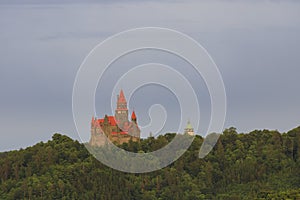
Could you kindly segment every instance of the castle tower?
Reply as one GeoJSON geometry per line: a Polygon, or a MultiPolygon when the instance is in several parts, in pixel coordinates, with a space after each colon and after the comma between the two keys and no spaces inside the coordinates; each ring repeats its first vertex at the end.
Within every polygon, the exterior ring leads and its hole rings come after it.
{"type": "Polygon", "coordinates": [[[133,110],[131,117],[131,124],[130,131],[130,135],[135,137],[140,138],[140,130],[137,123],[137,118],[135,113],[133,110]]]}
{"type": "Polygon", "coordinates": [[[189,136],[194,136],[195,135],[194,130],[189,120],[188,119],[187,125],[184,131],[184,134],[191,135],[189,136]]]}
{"type": "Polygon", "coordinates": [[[133,110],[131,117],[131,121],[135,123],[136,125],[137,123],[137,118],[135,112],[133,110]]]}
{"type": "Polygon", "coordinates": [[[115,118],[117,122],[119,127],[122,128],[125,122],[128,122],[128,115],[127,102],[123,92],[123,90],[121,90],[119,95],[117,97],[117,107],[115,111],[115,118]]]}

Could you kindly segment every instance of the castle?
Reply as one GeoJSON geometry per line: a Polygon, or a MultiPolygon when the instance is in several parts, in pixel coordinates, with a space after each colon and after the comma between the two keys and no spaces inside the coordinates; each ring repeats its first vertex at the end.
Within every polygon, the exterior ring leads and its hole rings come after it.
{"type": "Polygon", "coordinates": [[[109,116],[105,115],[105,118],[99,119],[93,117],[91,123],[91,136],[89,144],[92,146],[101,146],[107,143],[107,139],[114,143],[120,144],[129,142],[130,140],[135,141],[140,141],[140,129],[137,123],[137,118],[135,113],[133,110],[131,117],[131,121],[128,120],[128,113],[127,102],[122,89],[117,97],[117,107],[115,111],[115,116],[109,116]]]}

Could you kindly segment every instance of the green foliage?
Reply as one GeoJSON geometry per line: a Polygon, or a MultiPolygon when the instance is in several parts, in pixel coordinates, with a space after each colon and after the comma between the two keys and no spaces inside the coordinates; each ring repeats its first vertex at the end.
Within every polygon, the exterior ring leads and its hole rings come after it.
{"type": "MultiPolygon", "coordinates": [[[[191,199],[195,200],[200,199],[300,199],[300,127],[283,134],[276,131],[254,131],[248,134],[238,134],[235,128],[226,129],[212,151],[203,159],[198,158],[199,148],[203,142],[203,138],[196,136],[192,145],[184,155],[168,167],[155,172],[144,174],[130,174],[116,171],[105,166],[98,161],[85,149],[84,145],[65,136],[58,134],[54,134],[51,141],[45,143],[41,142],[31,147],[15,151],[0,153],[0,199],[106,199],[110,200],[127,199],[149,200],[160,199],[175,199],[186,200],[191,199]]],[[[132,142],[120,145],[121,148],[134,152],[151,152],[165,146],[174,138],[176,134],[168,134],[154,138],[143,139],[140,143],[132,142]]]]}

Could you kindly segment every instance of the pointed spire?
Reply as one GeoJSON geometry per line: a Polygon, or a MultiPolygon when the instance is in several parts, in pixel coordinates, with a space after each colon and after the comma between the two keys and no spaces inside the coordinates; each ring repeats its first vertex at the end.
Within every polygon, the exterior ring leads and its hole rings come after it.
{"type": "Polygon", "coordinates": [[[124,95],[122,88],[118,97],[118,102],[121,103],[126,103],[126,99],[124,95]]]}
{"type": "Polygon", "coordinates": [[[136,120],[136,115],[134,111],[133,110],[131,118],[133,121],[136,120]]]}

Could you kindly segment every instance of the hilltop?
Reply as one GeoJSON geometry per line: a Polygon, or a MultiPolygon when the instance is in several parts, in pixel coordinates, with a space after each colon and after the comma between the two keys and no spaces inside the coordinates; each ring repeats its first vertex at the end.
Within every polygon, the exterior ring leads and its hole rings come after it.
{"type": "MultiPolygon", "coordinates": [[[[234,128],[226,129],[213,150],[208,156],[203,159],[198,158],[199,149],[203,141],[203,137],[197,136],[188,151],[179,159],[171,165],[161,170],[145,174],[130,174],[116,171],[102,164],[89,154],[84,145],[64,135],[54,134],[51,140],[45,143],[41,142],[31,147],[13,151],[0,153],[0,199],[109,199],[113,200],[124,199],[248,199],[270,199],[274,198],[289,199],[295,199],[300,198],[300,126],[286,133],[279,133],[278,131],[260,130],[253,131],[247,134],[238,134],[234,128]]],[[[137,142],[131,142],[120,145],[124,149],[135,152],[143,151],[148,152],[161,148],[171,141],[175,134],[169,133],[155,138],[151,137],[137,142]]]]}

